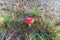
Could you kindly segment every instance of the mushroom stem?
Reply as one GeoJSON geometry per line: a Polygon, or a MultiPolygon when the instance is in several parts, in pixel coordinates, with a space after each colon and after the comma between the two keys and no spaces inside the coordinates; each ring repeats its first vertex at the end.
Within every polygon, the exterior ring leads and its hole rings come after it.
{"type": "Polygon", "coordinates": [[[28,24],[29,27],[31,27],[31,24],[28,24]]]}

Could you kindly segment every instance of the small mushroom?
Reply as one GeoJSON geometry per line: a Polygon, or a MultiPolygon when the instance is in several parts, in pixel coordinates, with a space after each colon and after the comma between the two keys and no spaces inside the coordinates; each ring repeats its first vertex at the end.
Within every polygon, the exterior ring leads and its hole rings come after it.
{"type": "Polygon", "coordinates": [[[30,28],[31,24],[35,23],[34,22],[34,18],[29,17],[25,19],[25,23],[29,25],[30,28]]]}

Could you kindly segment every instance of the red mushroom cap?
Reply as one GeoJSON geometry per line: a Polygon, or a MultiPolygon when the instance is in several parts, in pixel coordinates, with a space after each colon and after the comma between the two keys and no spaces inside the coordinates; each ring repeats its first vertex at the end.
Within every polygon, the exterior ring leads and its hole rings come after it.
{"type": "Polygon", "coordinates": [[[29,18],[31,17],[27,18],[26,17],[25,22],[26,24],[30,24],[34,23],[34,18],[29,18]]]}

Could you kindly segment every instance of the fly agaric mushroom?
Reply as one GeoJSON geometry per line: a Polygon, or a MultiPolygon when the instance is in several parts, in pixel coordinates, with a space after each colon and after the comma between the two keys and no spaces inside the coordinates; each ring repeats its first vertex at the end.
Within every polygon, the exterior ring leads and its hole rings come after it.
{"type": "Polygon", "coordinates": [[[25,19],[25,23],[29,25],[30,28],[31,24],[35,23],[34,22],[34,18],[29,17],[25,19]]]}

